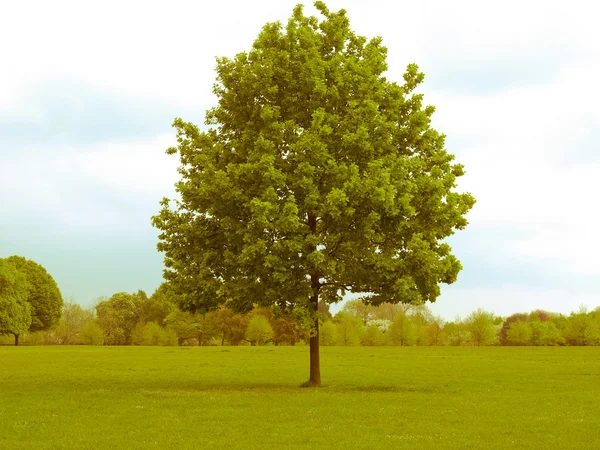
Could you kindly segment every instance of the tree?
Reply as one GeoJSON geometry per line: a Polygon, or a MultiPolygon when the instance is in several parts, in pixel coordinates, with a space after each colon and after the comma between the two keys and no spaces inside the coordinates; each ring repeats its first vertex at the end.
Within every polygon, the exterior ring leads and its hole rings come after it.
{"type": "Polygon", "coordinates": [[[384,336],[382,332],[377,325],[371,324],[366,327],[362,336],[361,342],[363,346],[373,346],[382,345],[384,341],[384,336]]]}
{"type": "Polygon", "coordinates": [[[508,330],[512,323],[519,322],[527,322],[529,319],[529,315],[522,313],[513,314],[505,319],[501,328],[499,335],[500,345],[510,345],[511,343],[508,337],[508,330]]]}
{"type": "Polygon", "coordinates": [[[235,346],[244,340],[247,326],[248,326],[248,318],[244,315],[235,313],[230,309],[223,306],[216,311],[212,316],[213,325],[217,335],[221,337],[221,345],[224,345],[226,340],[230,344],[235,346]]]}
{"type": "Polygon", "coordinates": [[[320,344],[326,346],[334,346],[338,342],[337,333],[337,328],[335,324],[331,321],[325,321],[321,326],[319,336],[320,344]]]}
{"type": "Polygon", "coordinates": [[[63,344],[75,344],[80,343],[79,335],[83,326],[90,320],[93,320],[93,313],[83,308],[78,304],[73,301],[64,303],[62,311],[62,316],[54,332],[58,343],[63,344]]]}
{"type": "Polygon", "coordinates": [[[444,345],[445,335],[444,328],[444,324],[443,320],[439,317],[435,317],[427,324],[427,341],[428,345],[437,346],[444,345]]]}
{"type": "Polygon", "coordinates": [[[470,335],[470,339],[472,343],[478,346],[485,345],[489,345],[494,343],[496,339],[496,331],[494,325],[494,315],[481,309],[478,309],[470,314],[465,321],[465,326],[470,335]]]}
{"type": "Polygon", "coordinates": [[[181,181],[176,185],[180,200],[162,199],[162,209],[152,222],[160,231],[158,249],[165,253],[165,278],[181,296],[182,309],[209,310],[227,302],[237,311],[249,311],[254,301],[263,306],[277,305],[303,309],[312,316],[309,386],[320,385],[319,330],[318,301],[339,302],[347,292],[360,293],[367,304],[434,301],[440,294],[439,283],[453,283],[462,267],[444,239],[468,225],[464,216],[474,204],[473,196],[455,192],[456,179],[464,174],[463,165],[453,163],[454,156],[444,150],[445,136],[430,127],[434,106],[424,106],[422,95],[414,92],[425,77],[414,63],[407,68],[402,85],[385,79],[387,50],[379,37],[369,40],[352,32],[345,11],[330,12],[322,1],[314,2],[323,18],[306,17],[300,4],[285,27],[278,22],[265,25],[249,52],[217,60],[216,107],[206,113],[207,131],[176,118],[177,146],[166,151],[171,154],[179,153],[181,181]]]}
{"type": "Polygon", "coordinates": [[[363,324],[360,318],[341,312],[336,315],[335,322],[337,322],[337,336],[339,344],[343,346],[356,346],[360,344],[363,330],[363,324]]]}
{"type": "Polygon", "coordinates": [[[265,316],[258,314],[252,317],[249,322],[246,332],[246,340],[250,342],[252,346],[257,345],[263,345],[268,342],[272,339],[274,334],[273,329],[265,316]]]}
{"type": "Polygon", "coordinates": [[[20,256],[12,256],[5,259],[26,277],[28,284],[27,302],[31,305],[31,323],[28,331],[32,332],[49,330],[56,326],[61,316],[63,301],[60,291],[53,277],[48,273],[44,267],[37,263],[20,256]]]}
{"type": "Polygon", "coordinates": [[[507,333],[507,340],[509,344],[516,345],[527,345],[530,341],[532,337],[532,328],[529,322],[525,321],[515,321],[510,324],[507,333]]]}
{"type": "Polygon", "coordinates": [[[369,320],[373,315],[373,311],[374,307],[371,305],[366,305],[359,299],[353,299],[348,301],[347,301],[342,309],[342,311],[358,318],[362,321],[363,325],[366,325],[369,320]]]}
{"type": "Polygon", "coordinates": [[[143,318],[143,297],[138,294],[128,294],[123,292],[115,294],[109,299],[100,302],[96,305],[97,321],[103,331],[105,338],[105,344],[110,345],[127,345],[131,343],[131,335],[136,325],[143,318]]]}
{"type": "Polygon", "coordinates": [[[5,259],[0,259],[0,335],[5,334],[10,334],[14,335],[16,346],[19,342],[19,336],[24,333],[29,329],[32,322],[31,307],[27,300],[30,287],[26,276],[21,272],[12,264],[5,259]]]}
{"type": "Polygon", "coordinates": [[[78,343],[86,345],[103,345],[105,340],[104,332],[98,323],[92,319],[88,319],[83,325],[80,331],[79,336],[78,343]]]}
{"type": "Polygon", "coordinates": [[[390,340],[393,345],[406,346],[414,345],[415,340],[414,326],[408,315],[404,313],[398,313],[390,328],[390,340]]]}
{"type": "Polygon", "coordinates": [[[584,346],[585,345],[596,345],[600,340],[600,324],[596,321],[593,313],[588,313],[586,309],[582,307],[579,311],[570,315],[567,327],[564,331],[564,337],[570,345],[584,346]]]}
{"type": "Polygon", "coordinates": [[[287,344],[293,346],[298,342],[299,338],[298,334],[297,325],[294,320],[287,319],[283,317],[273,320],[272,325],[274,333],[273,341],[275,345],[283,344],[287,344]]]}
{"type": "Polygon", "coordinates": [[[447,340],[447,343],[452,346],[459,346],[464,344],[467,339],[467,331],[465,325],[461,319],[457,317],[455,321],[446,323],[444,326],[443,330],[447,340]]]}

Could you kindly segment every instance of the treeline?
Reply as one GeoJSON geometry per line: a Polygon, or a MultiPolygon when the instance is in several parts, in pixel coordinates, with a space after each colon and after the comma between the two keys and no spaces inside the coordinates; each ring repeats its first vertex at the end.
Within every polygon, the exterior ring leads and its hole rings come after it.
{"type": "MultiPolygon", "coordinates": [[[[85,309],[73,301],[64,303],[62,315],[55,328],[26,333],[22,339],[23,344],[114,345],[291,345],[307,343],[309,334],[301,319],[288,312],[272,308],[257,307],[248,314],[237,313],[225,307],[204,314],[179,311],[165,284],[160,286],[150,298],[143,290],[133,294],[118,293],[109,298],[98,298],[93,308],[85,309]]],[[[473,312],[465,318],[447,322],[432,314],[428,307],[403,304],[366,305],[361,300],[351,300],[333,317],[325,304],[321,308],[320,343],[326,346],[372,346],[393,345],[398,346],[523,345],[546,346],[569,345],[600,345],[600,307],[590,312],[582,309],[569,315],[540,311],[514,314],[508,317],[501,317],[480,309],[473,312]]],[[[13,343],[8,335],[0,338],[2,344],[13,343]]]]}

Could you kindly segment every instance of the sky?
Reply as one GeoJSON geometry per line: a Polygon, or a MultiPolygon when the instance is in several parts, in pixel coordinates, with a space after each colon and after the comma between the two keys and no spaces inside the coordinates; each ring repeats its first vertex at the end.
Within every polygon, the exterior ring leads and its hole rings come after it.
{"type": "MultiPolygon", "coordinates": [[[[126,1],[24,1],[3,3],[0,19],[0,257],[18,254],[41,263],[56,280],[65,298],[89,307],[97,297],[142,289],[151,294],[162,281],[162,255],[156,251],[157,233],[149,219],[158,212],[161,197],[173,197],[178,157],[164,154],[175,138],[171,123],[176,116],[202,125],[205,111],[217,102],[212,92],[216,56],[231,56],[249,49],[264,23],[288,19],[297,0],[132,2],[126,1]]],[[[448,321],[480,308],[502,315],[539,309],[568,313],[583,305],[593,309],[600,305],[600,242],[597,238],[600,215],[596,194],[600,189],[600,33],[596,20],[600,13],[592,1],[427,1],[326,1],[330,10],[346,9],[354,31],[368,37],[382,36],[388,51],[388,79],[401,81],[406,65],[415,62],[426,75],[422,90],[426,104],[436,105],[432,126],[447,135],[447,149],[467,169],[457,188],[473,193],[478,202],[468,216],[470,225],[449,240],[464,268],[455,284],[442,287],[442,294],[431,309],[448,321]]],[[[305,11],[315,11],[309,2],[305,11]]]]}

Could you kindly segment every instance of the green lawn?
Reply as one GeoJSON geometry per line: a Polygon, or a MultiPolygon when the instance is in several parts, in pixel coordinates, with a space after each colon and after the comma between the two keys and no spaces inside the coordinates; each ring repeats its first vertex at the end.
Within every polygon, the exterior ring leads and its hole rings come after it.
{"type": "Polygon", "coordinates": [[[241,448],[486,448],[600,448],[600,348],[426,348],[420,347],[322,348],[322,372],[324,388],[298,388],[308,375],[308,351],[306,347],[219,347],[197,348],[146,347],[0,347],[0,449],[241,448]]]}

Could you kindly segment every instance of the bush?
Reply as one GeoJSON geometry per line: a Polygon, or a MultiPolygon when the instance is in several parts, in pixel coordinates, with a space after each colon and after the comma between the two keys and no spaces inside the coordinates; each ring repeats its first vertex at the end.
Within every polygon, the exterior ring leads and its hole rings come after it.
{"type": "Polygon", "coordinates": [[[377,326],[373,324],[366,327],[362,337],[362,345],[367,346],[374,346],[383,345],[385,341],[385,338],[382,332],[377,326]]]}
{"type": "Polygon", "coordinates": [[[330,321],[326,321],[320,326],[319,333],[319,340],[321,345],[326,346],[332,346],[336,344],[337,340],[337,329],[335,325],[330,321]]]}
{"type": "Polygon", "coordinates": [[[104,334],[101,327],[97,324],[95,320],[89,318],[82,326],[79,333],[78,340],[78,344],[89,345],[103,345],[105,340],[104,334]]]}
{"type": "Polygon", "coordinates": [[[272,340],[274,334],[273,329],[270,324],[268,320],[265,316],[261,315],[255,315],[250,321],[246,330],[246,340],[250,342],[252,346],[253,345],[263,345],[268,342],[272,340]]]}

